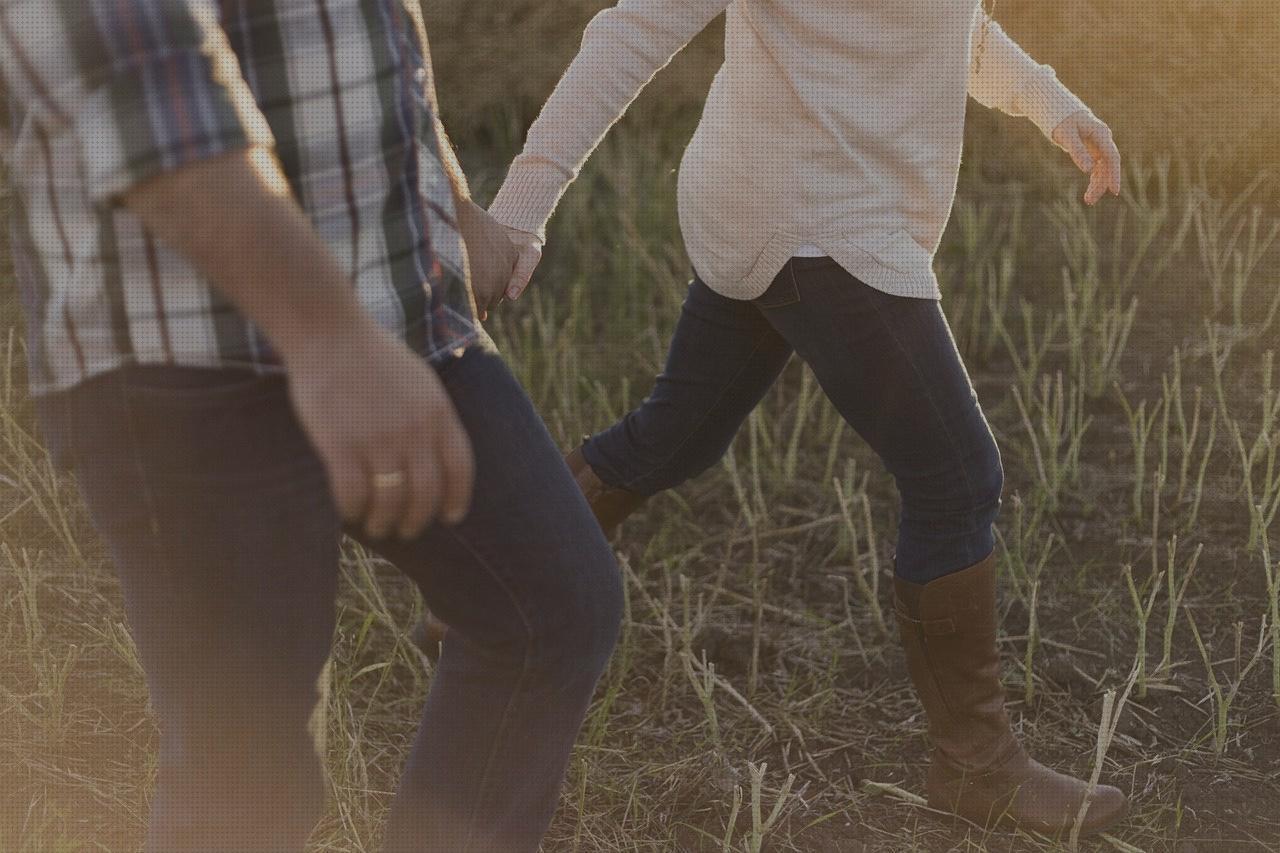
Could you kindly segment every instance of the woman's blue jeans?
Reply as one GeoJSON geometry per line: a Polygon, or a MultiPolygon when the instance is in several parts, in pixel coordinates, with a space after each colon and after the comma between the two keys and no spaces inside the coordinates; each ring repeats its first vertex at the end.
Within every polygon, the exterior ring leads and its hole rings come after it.
{"type": "Polygon", "coordinates": [[[840,414],[874,450],[895,479],[901,502],[896,558],[898,576],[921,584],[977,563],[992,552],[1003,481],[1000,455],[938,301],[892,296],[862,283],[828,258],[790,260],[761,297],[747,302],[723,297],[696,278],[690,286],[663,371],[647,399],[615,425],[588,439],[583,449],[586,460],[605,483],[647,495],[671,488],[707,470],[722,458],[742,423],[763,397],[794,352],[805,361],[840,414]]]}

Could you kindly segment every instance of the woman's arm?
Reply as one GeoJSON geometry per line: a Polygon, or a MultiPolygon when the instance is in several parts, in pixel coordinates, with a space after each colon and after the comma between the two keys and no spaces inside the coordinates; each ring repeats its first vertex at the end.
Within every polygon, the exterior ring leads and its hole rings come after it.
{"type": "Polygon", "coordinates": [[[1093,205],[1107,190],[1118,196],[1121,188],[1120,156],[1107,125],[1095,117],[1086,105],[1059,81],[1052,67],[1037,63],[980,7],[976,12],[971,33],[973,52],[968,91],[973,98],[984,105],[1012,115],[1027,117],[1049,138],[1070,155],[1077,166],[1091,178],[1085,201],[1093,205]]]}
{"type": "Polygon", "coordinates": [[[997,109],[1010,115],[1027,117],[1047,136],[1070,115],[1089,108],[1059,81],[1052,67],[1035,62],[981,7],[975,14],[971,35],[973,48],[968,90],[970,95],[985,106],[997,109]]]}
{"type": "Polygon", "coordinates": [[[547,223],[565,189],[576,177],[593,150],[654,75],[730,4],[731,0],[623,0],[596,15],[586,28],[579,52],[555,88],[529,132],[523,152],[514,160],[506,179],[489,211],[506,226],[542,237],[547,223]]]}

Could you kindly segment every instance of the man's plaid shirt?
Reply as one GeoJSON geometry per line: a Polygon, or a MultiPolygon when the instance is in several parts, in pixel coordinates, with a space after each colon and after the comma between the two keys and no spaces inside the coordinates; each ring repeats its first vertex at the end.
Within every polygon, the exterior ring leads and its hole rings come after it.
{"type": "Polygon", "coordinates": [[[4,99],[2,139],[11,193],[11,247],[27,320],[31,387],[36,394],[70,387],[88,377],[134,362],[277,369],[279,363],[261,334],[179,255],[155,241],[117,201],[122,192],[155,174],[250,145],[272,146],[297,200],[353,279],[362,304],[380,324],[401,334],[411,347],[432,360],[463,347],[477,335],[449,177],[444,167],[427,42],[414,0],[0,0],[0,94],[4,99]]]}

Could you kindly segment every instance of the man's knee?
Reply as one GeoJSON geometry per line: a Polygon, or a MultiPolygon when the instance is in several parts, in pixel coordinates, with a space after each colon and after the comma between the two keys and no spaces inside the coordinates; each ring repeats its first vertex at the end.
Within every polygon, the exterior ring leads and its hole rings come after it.
{"type": "Polygon", "coordinates": [[[576,673],[591,672],[595,677],[604,669],[614,649],[623,617],[624,597],[621,575],[611,550],[602,539],[576,562],[555,607],[535,620],[535,635],[531,639],[531,651],[536,666],[553,670],[569,669],[576,673]]]}

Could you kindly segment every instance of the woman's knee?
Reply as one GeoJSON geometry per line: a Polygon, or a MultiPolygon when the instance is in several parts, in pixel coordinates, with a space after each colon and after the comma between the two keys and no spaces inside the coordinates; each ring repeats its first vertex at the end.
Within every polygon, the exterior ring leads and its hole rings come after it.
{"type": "Polygon", "coordinates": [[[989,514],[992,523],[999,511],[1005,482],[1005,477],[1001,454],[997,444],[988,431],[980,452],[975,455],[975,459],[971,472],[974,496],[973,501],[975,511],[989,514]]]}
{"type": "Polygon", "coordinates": [[[584,451],[595,473],[609,485],[645,494],[655,494],[678,486],[701,475],[719,463],[728,451],[740,423],[717,423],[713,415],[703,415],[688,422],[697,412],[692,410],[665,412],[665,407],[647,401],[641,408],[631,413],[613,428],[591,439],[584,451]]]}
{"type": "Polygon", "coordinates": [[[900,473],[897,482],[902,501],[905,521],[922,523],[937,529],[958,525],[966,527],[980,527],[994,522],[1000,508],[1005,479],[1000,451],[989,429],[983,429],[965,450],[952,449],[939,463],[916,472],[900,473]]]}

